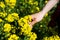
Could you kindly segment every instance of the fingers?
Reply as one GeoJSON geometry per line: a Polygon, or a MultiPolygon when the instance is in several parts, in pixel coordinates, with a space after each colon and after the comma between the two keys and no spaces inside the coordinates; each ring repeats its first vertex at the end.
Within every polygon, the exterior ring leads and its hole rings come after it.
{"type": "Polygon", "coordinates": [[[36,15],[31,15],[32,19],[32,22],[29,22],[29,23],[31,27],[32,29],[33,27],[33,25],[37,22],[35,16],[36,15]]]}
{"type": "Polygon", "coordinates": [[[36,22],[36,20],[33,20],[31,23],[32,27],[36,22]]]}
{"type": "Polygon", "coordinates": [[[33,25],[38,21],[34,20],[31,22],[28,23],[32,26],[30,27],[33,28],[33,25]]]}

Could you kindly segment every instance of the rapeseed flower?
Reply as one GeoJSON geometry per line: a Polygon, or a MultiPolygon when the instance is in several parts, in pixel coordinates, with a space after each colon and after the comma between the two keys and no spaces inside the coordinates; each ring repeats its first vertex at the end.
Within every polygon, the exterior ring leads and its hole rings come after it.
{"type": "Polygon", "coordinates": [[[16,0],[5,0],[6,4],[10,6],[11,8],[15,8],[14,7],[16,4],[16,0]]]}
{"type": "Polygon", "coordinates": [[[3,21],[0,17],[0,23],[3,21]]]}
{"type": "Polygon", "coordinates": [[[14,20],[14,19],[10,13],[7,17],[8,18],[4,18],[9,22],[13,22],[14,20]]]}
{"type": "Polygon", "coordinates": [[[11,28],[11,25],[7,23],[4,25],[4,32],[10,32],[11,28]]]}
{"type": "Polygon", "coordinates": [[[0,2],[0,7],[5,8],[5,4],[2,2],[0,2]]]}
{"type": "Polygon", "coordinates": [[[29,40],[36,40],[37,36],[35,33],[31,32],[28,34],[29,40]]]}
{"type": "Polygon", "coordinates": [[[9,40],[18,40],[19,38],[16,34],[12,34],[8,39],[9,40]]]}
{"type": "Polygon", "coordinates": [[[36,6],[37,11],[40,11],[38,6],[37,8],[36,6]]]}
{"type": "Polygon", "coordinates": [[[58,35],[54,35],[56,36],[44,37],[43,40],[60,40],[60,37],[58,35]]]}
{"type": "Polygon", "coordinates": [[[19,17],[17,13],[12,13],[11,15],[15,18],[13,19],[19,20],[19,17]]]}
{"type": "Polygon", "coordinates": [[[5,17],[7,16],[7,13],[3,12],[0,12],[0,17],[4,18],[5,17]]]}

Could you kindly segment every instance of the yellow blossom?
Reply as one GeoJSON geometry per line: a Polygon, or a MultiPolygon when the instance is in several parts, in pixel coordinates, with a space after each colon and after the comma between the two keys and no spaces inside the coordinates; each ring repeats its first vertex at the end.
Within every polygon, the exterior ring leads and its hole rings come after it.
{"type": "Polygon", "coordinates": [[[56,36],[44,37],[43,40],[60,40],[59,36],[58,35],[54,35],[56,36]]]}
{"type": "Polygon", "coordinates": [[[24,22],[22,23],[27,23],[29,22],[25,19],[21,20],[24,22]]]}
{"type": "Polygon", "coordinates": [[[48,13],[46,13],[45,17],[48,16],[48,13]]]}
{"type": "Polygon", "coordinates": [[[43,27],[43,25],[40,25],[40,27],[43,27]]]}
{"type": "Polygon", "coordinates": [[[28,33],[31,32],[32,29],[29,24],[24,24],[24,26],[22,26],[21,31],[23,34],[24,32],[24,35],[30,34],[28,33]]]}
{"type": "Polygon", "coordinates": [[[6,4],[10,6],[11,8],[15,8],[14,7],[16,3],[16,0],[5,0],[6,4]]]}
{"type": "Polygon", "coordinates": [[[5,0],[6,3],[9,3],[9,0],[5,0]]]}
{"type": "Polygon", "coordinates": [[[34,10],[32,8],[31,13],[34,13],[34,10]]]}
{"type": "Polygon", "coordinates": [[[3,21],[0,17],[0,23],[3,21]]]}
{"type": "Polygon", "coordinates": [[[25,24],[22,22],[23,18],[19,19],[18,22],[19,26],[23,26],[25,24]]]}
{"type": "Polygon", "coordinates": [[[28,36],[30,36],[29,40],[36,40],[37,36],[35,33],[31,32],[28,36]]]}
{"type": "Polygon", "coordinates": [[[37,11],[40,11],[38,6],[37,8],[36,6],[37,11]]]}
{"type": "Polygon", "coordinates": [[[15,4],[16,4],[16,0],[10,0],[10,7],[13,8],[14,8],[15,4]]]}
{"type": "Polygon", "coordinates": [[[45,3],[48,3],[48,0],[46,0],[45,3]]]}
{"type": "Polygon", "coordinates": [[[34,4],[37,5],[38,5],[38,1],[35,1],[34,4]]]}
{"type": "Polygon", "coordinates": [[[7,13],[3,12],[0,12],[0,17],[4,18],[5,17],[7,16],[7,13]]]}
{"type": "Polygon", "coordinates": [[[3,14],[3,17],[6,17],[7,15],[7,13],[5,11],[3,14]]]}
{"type": "Polygon", "coordinates": [[[13,19],[19,20],[19,17],[17,13],[12,13],[11,15],[15,18],[13,19]]]}
{"type": "Polygon", "coordinates": [[[5,4],[2,2],[0,2],[0,7],[5,8],[5,4]]]}
{"type": "Polygon", "coordinates": [[[32,20],[32,18],[29,14],[28,17],[30,19],[28,19],[30,23],[32,20]]]}
{"type": "Polygon", "coordinates": [[[8,39],[9,40],[18,40],[19,38],[16,34],[12,34],[8,39]]]}
{"type": "Polygon", "coordinates": [[[29,2],[28,3],[32,5],[33,5],[33,0],[29,0],[29,2]]]}
{"type": "Polygon", "coordinates": [[[29,34],[30,31],[31,33],[32,28],[30,26],[28,22],[31,21],[31,16],[29,15],[27,16],[25,16],[25,17],[18,20],[19,27],[20,25],[21,27],[21,35],[23,33],[25,35],[29,34]]]}
{"type": "Polygon", "coordinates": [[[9,14],[6,19],[8,22],[13,22],[14,20],[14,19],[11,14],[9,14]]]}
{"type": "Polygon", "coordinates": [[[11,25],[7,23],[4,25],[4,32],[10,32],[11,28],[11,25]]]}
{"type": "Polygon", "coordinates": [[[28,16],[23,17],[28,20],[28,16]]]}

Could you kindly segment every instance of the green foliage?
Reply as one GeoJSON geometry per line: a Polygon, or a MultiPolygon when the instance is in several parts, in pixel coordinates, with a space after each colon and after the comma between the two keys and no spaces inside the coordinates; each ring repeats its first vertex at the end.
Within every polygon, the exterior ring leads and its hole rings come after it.
{"type": "MultiPolygon", "coordinates": [[[[46,4],[45,1],[49,1],[47,0],[16,0],[16,4],[15,4],[14,8],[11,8],[9,4],[8,6],[5,1],[6,0],[0,0],[0,2],[3,2],[5,6],[5,8],[4,8],[0,6],[0,14],[2,12],[6,12],[7,14],[6,16],[2,18],[1,16],[0,18],[4,20],[0,23],[0,40],[2,40],[6,39],[7,40],[6,38],[8,38],[6,35],[10,33],[4,33],[3,30],[3,26],[5,23],[9,23],[13,25],[12,26],[14,25],[16,28],[11,29],[13,30],[12,33],[13,35],[14,32],[13,31],[16,31],[16,34],[19,34],[20,36],[21,37],[17,40],[28,40],[30,38],[27,38],[27,36],[20,35],[19,33],[19,28],[18,30],[14,30],[19,27],[18,24],[17,20],[15,20],[12,22],[11,23],[5,20],[5,19],[9,13],[10,14],[15,13],[20,14],[18,15],[20,19],[21,18],[27,15],[31,15],[35,13],[40,12],[46,4]]],[[[58,29],[57,28],[53,28],[47,27],[48,24],[51,19],[52,18],[50,18],[52,14],[53,14],[56,9],[57,5],[53,8],[53,9],[49,11],[47,15],[45,16],[43,20],[35,24],[32,30],[33,33],[34,31],[37,35],[37,40],[42,40],[44,36],[45,37],[48,36],[49,38],[49,36],[58,34],[57,31],[54,31],[58,29]]]]}

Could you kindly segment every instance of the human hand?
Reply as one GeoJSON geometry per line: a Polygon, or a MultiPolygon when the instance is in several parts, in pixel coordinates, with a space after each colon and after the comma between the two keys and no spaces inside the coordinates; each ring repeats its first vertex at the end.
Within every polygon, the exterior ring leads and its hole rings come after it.
{"type": "Polygon", "coordinates": [[[32,20],[33,21],[28,23],[32,26],[31,27],[36,23],[42,20],[44,16],[45,15],[41,12],[34,14],[31,15],[32,19],[32,20]]]}

